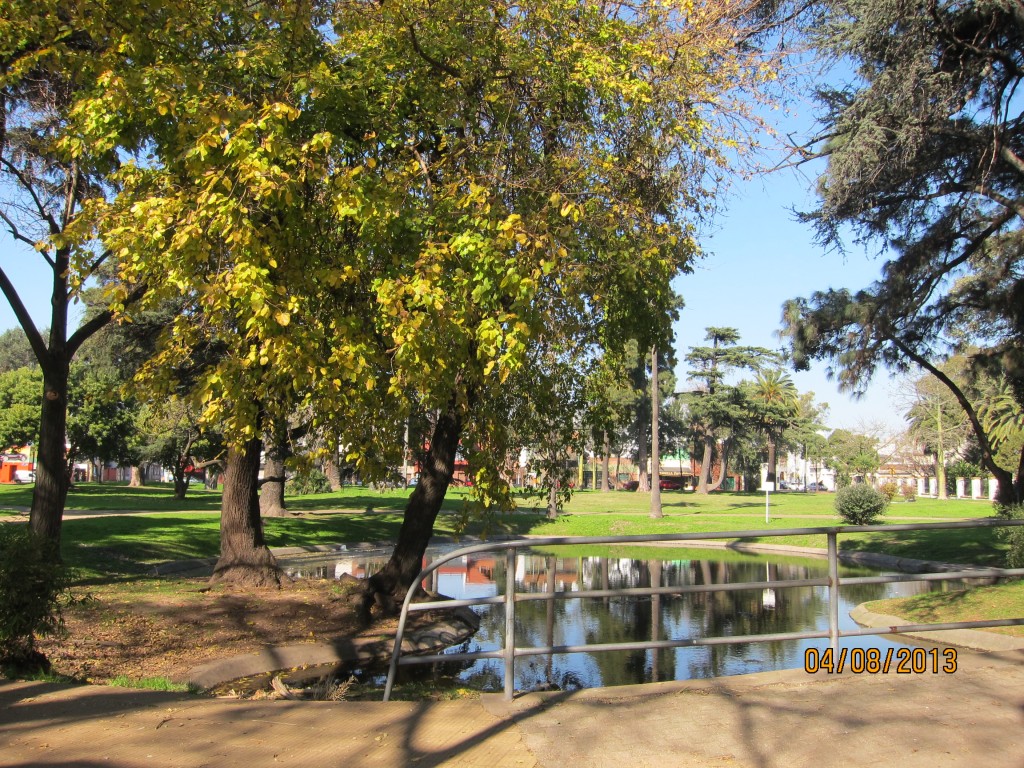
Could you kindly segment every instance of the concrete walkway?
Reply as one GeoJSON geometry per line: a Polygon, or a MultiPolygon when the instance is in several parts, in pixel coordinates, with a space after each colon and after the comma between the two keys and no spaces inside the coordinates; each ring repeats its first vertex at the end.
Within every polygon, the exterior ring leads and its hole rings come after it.
{"type": "Polygon", "coordinates": [[[134,691],[109,687],[71,687],[40,683],[0,683],[0,766],[206,766],[252,768],[260,766],[483,766],[490,768],[513,766],[748,766],[752,768],[821,768],[825,766],[897,766],[913,768],[1024,766],[1024,652],[985,654],[959,651],[955,673],[853,675],[806,674],[800,669],[735,677],[561,693],[527,694],[508,704],[499,696],[439,703],[251,702],[134,691]]]}

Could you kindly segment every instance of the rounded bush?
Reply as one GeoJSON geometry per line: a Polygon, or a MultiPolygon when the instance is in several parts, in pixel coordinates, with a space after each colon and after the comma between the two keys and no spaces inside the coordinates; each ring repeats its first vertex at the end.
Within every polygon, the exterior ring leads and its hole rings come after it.
{"type": "Polygon", "coordinates": [[[890,502],[894,499],[899,489],[895,482],[889,481],[881,485],[880,490],[890,502]]]}
{"type": "Polygon", "coordinates": [[[851,525],[869,525],[874,523],[884,512],[889,503],[889,499],[880,491],[869,485],[861,483],[848,486],[838,490],[835,499],[835,509],[844,522],[851,525]]]}
{"type": "MultiPolygon", "coordinates": [[[[997,529],[999,537],[1009,545],[1006,557],[1006,568],[1019,568],[1024,567],[1024,526],[997,529]]],[[[998,510],[1000,516],[1009,519],[1024,519],[1024,503],[1008,507],[1003,507],[998,510]]]]}

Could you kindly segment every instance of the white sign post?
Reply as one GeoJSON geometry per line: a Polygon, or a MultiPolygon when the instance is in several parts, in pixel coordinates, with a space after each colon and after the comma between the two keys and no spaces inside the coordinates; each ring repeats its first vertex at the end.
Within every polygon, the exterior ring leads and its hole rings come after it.
{"type": "Polygon", "coordinates": [[[771,482],[764,482],[763,487],[766,494],[765,519],[767,525],[770,521],[770,504],[769,500],[771,492],[775,490],[775,483],[771,482]]]}

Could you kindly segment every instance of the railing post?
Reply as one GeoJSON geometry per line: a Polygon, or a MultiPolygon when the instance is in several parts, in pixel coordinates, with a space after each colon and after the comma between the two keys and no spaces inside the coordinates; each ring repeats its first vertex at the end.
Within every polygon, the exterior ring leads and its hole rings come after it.
{"type": "Polygon", "coordinates": [[[830,646],[834,654],[838,653],[839,623],[839,584],[838,559],[837,532],[831,531],[827,533],[828,551],[829,604],[829,632],[830,646]]]}
{"type": "Polygon", "coordinates": [[[506,701],[512,701],[514,693],[515,644],[515,581],[516,551],[514,547],[509,547],[506,552],[505,616],[505,631],[504,664],[505,668],[504,683],[504,696],[506,701]]]}

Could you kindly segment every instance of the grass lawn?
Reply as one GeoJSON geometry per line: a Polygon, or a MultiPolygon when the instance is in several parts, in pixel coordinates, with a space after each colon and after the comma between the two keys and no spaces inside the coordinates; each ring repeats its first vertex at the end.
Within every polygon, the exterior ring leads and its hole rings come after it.
{"type": "MultiPolygon", "coordinates": [[[[472,522],[466,532],[572,536],[629,535],[824,526],[837,524],[832,494],[772,494],[770,524],[765,523],[763,493],[718,493],[702,498],[691,493],[667,492],[663,495],[664,518],[649,518],[649,497],[633,492],[577,492],[557,521],[547,521],[539,500],[522,498],[518,512],[487,521],[472,522]]],[[[219,546],[219,492],[193,487],[184,501],[174,500],[168,487],[157,486],[135,489],[118,484],[80,484],[69,494],[69,510],[150,510],[149,514],[87,518],[66,517],[63,528],[66,558],[89,578],[146,573],[154,563],[216,556],[219,546]]],[[[265,536],[272,547],[394,540],[410,490],[377,491],[361,487],[349,487],[335,493],[288,497],[287,503],[292,512],[322,511],[314,516],[266,519],[265,536]]],[[[881,551],[908,557],[990,565],[1002,564],[1005,547],[992,530],[899,533],[855,534],[839,537],[843,549],[881,551]]],[[[912,503],[893,503],[885,519],[895,522],[954,520],[991,516],[991,506],[978,502],[929,500],[912,503]]],[[[436,533],[453,534],[469,492],[459,487],[450,491],[436,533]]],[[[30,486],[0,486],[0,506],[29,501],[30,486]]],[[[799,546],[826,547],[824,535],[763,540],[799,546]]]]}
{"type": "MultiPolygon", "coordinates": [[[[86,518],[66,517],[63,528],[65,558],[78,572],[81,583],[96,586],[105,583],[133,584],[133,589],[146,589],[153,564],[176,560],[216,557],[219,549],[219,492],[192,486],[183,502],[174,499],[168,486],[129,488],[123,485],[81,483],[69,495],[68,509],[84,511],[145,511],[149,514],[86,518]]],[[[576,493],[557,520],[547,521],[542,499],[522,497],[517,512],[488,521],[471,523],[466,532],[572,536],[631,535],[826,526],[839,523],[833,508],[834,494],[781,493],[770,496],[771,523],[765,524],[763,493],[716,493],[704,498],[685,492],[663,492],[663,519],[649,518],[649,496],[637,493],[584,491],[576,493]]],[[[366,487],[349,487],[335,493],[288,497],[287,504],[293,512],[319,511],[316,515],[265,520],[265,534],[270,546],[277,547],[395,540],[410,490],[377,491],[366,487]]],[[[881,552],[920,559],[1003,566],[1006,546],[993,529],[859,534],[840,536],[840,549],[881,552]]],[[[913,503],[893,502],[883,520],[892,522],[930,522],[990,517],[993,509],[985,502],[922,499],[913,503]]],[[[469,492],[464,488],[451,489],[435,532],[440,535],[454,535],[469,492]]],[[[31,485],[0,486],[0,507],[29,506],[31,485]]],[[[765,537],[759,541],[820,548],[827,546],[824,534],[793,537],[765,537]]],[[[1023,581],[1006,589],[1024,601],[1023,581]]],[[[958,602],[942,593],[928,598],[937,602],[950,599],[953,611],[958,602]]],[[[993,587],[971,591],[980,596],[993,587]]]]}
{"type": "MultiPolygon", "coordinates": [[[[976,621],[1024,617],[1024,580],[1009,583],[956,591],[927,593],[908,598],[901,598],[871,602],[866,604],[869,609],[878,613],[896,615],[917,623],[937,623],[961,621],[976,621]]],[[[1024,637],[1024,626],[994,628],[987,630],[1024,637]]]]}

